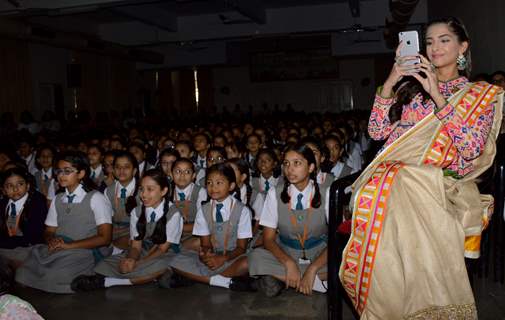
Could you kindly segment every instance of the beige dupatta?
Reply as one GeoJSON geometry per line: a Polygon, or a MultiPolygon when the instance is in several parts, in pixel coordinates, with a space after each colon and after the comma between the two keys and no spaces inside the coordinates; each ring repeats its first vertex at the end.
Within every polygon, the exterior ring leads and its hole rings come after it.
{"type": "MultiPolygon", "coordinates": [[[[494,121],[483,154],[473,161],[474,171],[459,180],[449,177],[444,177],[442,169],[452,162],[457,151],[439,119],[433,113],[427,116],[381,152],[364,171],[353,185],[353,221],[351,237],[343,253],[343,259],[339,274],[344,287],[363,319],[429,319],[433,317],[443,319],[445,315],[462,319],[475,319],[476,313],[472,292],[467,279],[464,256],[477,257],[481,234],[490,213],[492,197],[479,195],[474,179],[492,165],[496,149],[495,143],[501,121],[501,108],[495,108],[494,121]]],[[[470,83],[448,99],[460,116],[471,125],[489,102],[501,107],[502,95],[499,89],[486,83],[470,83]]]]}

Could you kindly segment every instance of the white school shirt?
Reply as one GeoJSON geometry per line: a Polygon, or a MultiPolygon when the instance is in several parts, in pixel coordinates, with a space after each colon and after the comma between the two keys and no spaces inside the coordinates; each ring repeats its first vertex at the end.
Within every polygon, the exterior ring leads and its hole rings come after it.
{"type": "Polygon", "coordinates": [[[351,173],[355,173],[361,170],[362,168],[363,161],[361,149],[359,145],[357,143],[351,142],[349,148],[352,149],[348,151],[348,158],[346,162],[346,164],[352,168],[353,169],[351,173]]]}
{"type": "MultiPolygon", "coordinates": [[[[175,244],[179,244],[183,229],[183,219],[179,211],[177,211],[166,224],[166,241],[175,244]]],[[[146,221],[149,223],[151,214],[154,210],[155,214],[155,222],[162,218],[164,212],[163,212],[165,200],[164,199],[156,208],[148,207],[145,208],[146,221]]],[[[137,230],[137,226],[138,218],[136,214],[136,209],[133,209],[130,214],[130,230],[131,240],[135,240],[135,239],[139,234],[137,230]]]]}
{"type": "Polygon", "coordinates": [[[196,166],[203,168],[207,168],[207,164],[206,157],[202,157],[199,155],[198,154],[196,162],[196,166]],[[201,161],[203,161],[203,166],[201,165],[201,161]]]}
{"type": "Polygon", "coordinates": [[[330,179],[334,176],[332,175],[334,174],[330,173],[319,171],[317,175],[317,183],[320,184],[324,183],[327,180],[325,179],[330,179]]]}
{"type": "MultiPolygon", "coordinates": [[[[90,205],[94,215],[95,221],[97,226],[103,224],[112,224],[112,207],[103,194],[99,192],[95,192],[91,198],[90,205]]],[[[55,200],[56,202],[58,200],[56,198],[52,200],[45,223],[47,226],[54,227],[58,227],[57,218],[58,213],[56,210],[55,200]]],[[[83,200],[87,193],[83,188],[81,184],[72,193],[75,197],[72,203],[79,203],[83,200]]],[[[71,194],[65,188],[65,195],[60,199],[64,203],[68,203],[68,199],[67,196],[71,194]]]]}
{"type": "Polygon", "coordinates": [[[92,175],[94,171],[95,174],[95,179],[99,177],[102,171],[102,165],[100,164],[96,167],[98,168],[93,169],[90,165],[90,178],[92,175]]]}
{"type": "MultiPolygon", "coordinates": [[[[278,225],[278,201],[281,200],[277,198],[276,189],[271,189],[267,194],[263,208],[263,210],[260,221],[260,225],[274,229],[276,229],[278,225]]],[[[311,180],[303,191],[299,191],[293,184],[288,187],[288,192],[291,198],[291,209],[294,210],[296,209],[297,198],[300,193],[303,195],[302,202],[304,209],[310,207],[310,196],[313,192],[314,186],[311,180]]],[[[326,192],[324,207],[325,211],[326,219],[328,222],[329,212],[329,187],[326,192]]]]}
{"type": "Polygon", "coordinates": [[[200,180],[201,182],[202,178],[204,178],[206,173],[206,169],[205,168],[201,168],[197,173],[195,181],[195,183],[200,185],[202,187],[204,188],[206,187],[205,183],[205,179],[203,182],[203,185],[201,185],[200,184],[200,180]]]}
{"type": "MultiPolygon", "coordinates": [[[[54,169],[50,168],[46,171],[43,169],[40,170],[41,173],[49,178],[49,183],[47,191],[47,196],[45,197],[49,200],[53,200],[55,196],[56,192],[56,181],[53,177],[53,170],[54,169]]],[[[42,176],[42,180],[43,179],[45,178],[42,176]]]]}
{"type": "Polygon", "coordinates": [[[245,183],[244,186],[243,184],[241,188],[240,186],[240,197],[241,201],[243,204],[247,204],[247,187],[245,183]]]}
{"type": "MultiPolygon", "coordinates": [[[[252,237],[251,212],[245,205],[242,210],[238,225],[237,234],[237,239],[246,239],[252,237]]],[[[206,236],[210,235],[209,227],[205,219],[202,209],[197,212],[193,229],[193,235],[200,236],[206,236]]],[[[233,196],[229,196],[222,202],[223,206],[220,212],[221,212],[224,222],[228,221],[231,213],[230,208],[237,200],[232,197],[233,196]]],[[[212,213],[212,217],[215,222],[216,216],[216,211],[215,206],[212,213]]],[[[220,202],[215,201],[215,205],[220,202]]],[[[215,200],[211,200],[211,203],[215,200]]]]}
{"type": "Polygon", "coordinates": [[[25,195],[16,201],[14,201],[11,199],[9,200],[6,208],[6,212],[9,217],[11,213],[11,204],[14,203],[16,212],[16,217],[20,215],[28,197],[28,191],[25,195]]]}
{"type": "Polygon", "coordinates": [[[337,161],[337,162],[333,168],[331,170],[331,174],[332,174],[336,177],[340,177],[342,171],[345,165],[343,162],[339,161],[337,161]]]}
{"type": "MultiPolygon", "coordinates": [[[[175,190],[175,198],[179,201],[181,200],[179,194],[179,193],[183,193],[185,194],[185,198],[186,200],[190,200],[191,199],[191,195],[193,191],[195,184],[191,183],[187,186],[183,190],[179,189],[176,185],[175,190]]],[[[197,205],[196,203],[197,210],[201,210],[201,203],[207,199],[207,192],[205,188],[200,188],[197,199],[197,205]]]]}
{"type": "MultiPolygon", "coordinates": [[[[135,189],[136,184],[136,180],[137,179],[133,178],[126,187],[126,198],[127,198],[132,195],[135,189]]],[[[115,195],[116,197],[120,197],[120,193],[122,188],[124,188],[125,187],[120,184],[120,182],[116,180],[115,183],[115,189],[114,189],[117,194],[115,195]]],[[[104,195],[109,204],[112,206],[113,201],[115,201],[115,199],[109,199],[107,194],[108,193],[104,191],[104,195]]]]}
{"type": "MultiPolygon", "coordinates": [[[[261,218],[262,213],[264,206],[265,199],[265,195],[262,193],[258,193],[258,194],[252,205],[252,209],[254,210],[255,217],[255,220],[259,221],[261,218]]],[[[271,191],[270,189],[269,192],[271,191]]]]}
{"type": "Polygon", "coordinates": [[[142,176],[144,172],[146,165],[146,161],[141,161],[143,162],[139,163],[139,175],[142,176]]]}
{"type": "Polygon", "coordinates": [[[269,183],[269,190],[276,187],[278,183],[279,178],[275,178],[273,175],[266,179],[261,175],[260,174],[259,181],[260,191],[264,191],[265,187],[265,182],[268,181],[269,183]]]}
{"type": "Polygon", "coordinates": [[[38,170],[36,167],[35,162],[35,152],[33,152],[27,157],[22,159],[25,161],[29,172],[33,175],[35,175],[38,170]]]}

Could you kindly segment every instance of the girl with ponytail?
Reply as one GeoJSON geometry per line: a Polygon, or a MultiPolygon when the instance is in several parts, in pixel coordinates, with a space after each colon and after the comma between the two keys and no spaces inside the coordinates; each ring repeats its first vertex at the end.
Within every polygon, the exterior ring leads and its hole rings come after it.
{"type": "Polygon", "coordinates": [[[139,193],[142,203],[130,213],[130,245],[127,251],[118,255],[114,255],[103,260],[95,267],[95,275],[89,276],[78,276],[72,283],[72,289],[78,292],[88,291],[120,285],[132,285],[148,283],[155,280],[167,271],[170,259],[179,251],[179,244],[183,228],[183,218],[180,211],[169,210],[171,204],[168,192],[168,182],[164,173],[158,169],[150,169],[145,172],[140,182],[139,193]]]}
{"type": "MultiPolygon", "coordinates": [[[[268,191],[259,225],[263,226],[263,248],[256,248],[249,255],[247,261],[250,276],[260,277],[255,286],[267,296],[272,297],[280,294],[283,288],[291,287],[304,294],[311,294],[313,290],[321,292],[326,292],[324,283],[326,279],[327,245],[328,197],[329,188],[321,188],[317,181],[317,163],[311,148],[304,144],[291,146],[286,150],[283,162],[284,184],[268,191]]],[[[236,288],[245,289],[244,281],[236,280],[236,288]]]]}

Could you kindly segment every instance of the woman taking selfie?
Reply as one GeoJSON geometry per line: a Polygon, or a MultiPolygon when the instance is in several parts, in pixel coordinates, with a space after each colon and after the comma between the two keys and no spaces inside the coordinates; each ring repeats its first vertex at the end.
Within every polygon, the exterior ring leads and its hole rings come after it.
{"type": "Polygon", "coordinates": [[[484,82],[471,83],[468,79],[471,65],[469,37],[462,23],[454,18],[444,18],[428,24],[425,36],[425,55],[401,56],[399,48],[390,75],[377,93],[369,122],[369,135],[376,140],[386,140],[385,146],[354,184],[352,234],[343,254],[340,277],[344,287],[362,319],[477,319],[477,312],[465,265],[464,257],[475,258],[479,256],[480,236],[490,214],[491,196],[480,195],[474,180],[492,164],[496,149],[495,140],[499,131],[503,95],[500,88],[484,82]],[[397,110],[401,115],[400,120],[392,123],[388,114],[397,110]]]}

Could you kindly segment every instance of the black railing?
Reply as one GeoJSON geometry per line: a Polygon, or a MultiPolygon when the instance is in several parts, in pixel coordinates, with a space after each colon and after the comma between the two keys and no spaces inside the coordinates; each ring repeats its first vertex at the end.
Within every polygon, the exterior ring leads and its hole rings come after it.
{"type": "Polygon", "coordinates": [[[356,173],[335,181],[330,188],[329,215],[328,253],[328,290],[327,294],[328,316],[328,320],[342,320],[343,314],[343,302],[346,298],[340,281],[338,277],[338,272],[342,257],[342,251],[347,242],[347,236],[339,234],[337,231],[338,226],[342,223],[344,211],[350,200],[351,193],[345,193],[345,189],[354,182],[360,173],[356,173]]]}

